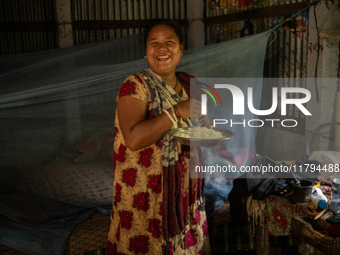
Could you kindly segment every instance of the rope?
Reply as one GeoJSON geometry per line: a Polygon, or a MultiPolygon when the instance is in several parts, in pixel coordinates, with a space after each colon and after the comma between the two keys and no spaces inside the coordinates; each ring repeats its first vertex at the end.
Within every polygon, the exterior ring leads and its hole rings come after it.
{"type": "Polygon", "coordinates": [[[277,36],[276,32],[275,31],[276,28],[280,26],[286,22],[290,20],[300,13],[309,8],[309,7],[313,5],[311,5],[307,3],[307,6],[301,10],[285,20],[273,28],[270,29],[270,32],[271,30],[274,34],[274,39],[270,42],[269,46],[276,40],[277,36]]]}

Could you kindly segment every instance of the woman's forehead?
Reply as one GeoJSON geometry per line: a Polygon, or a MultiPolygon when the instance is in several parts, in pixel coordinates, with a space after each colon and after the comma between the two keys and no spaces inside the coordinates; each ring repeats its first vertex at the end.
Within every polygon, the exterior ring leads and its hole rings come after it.
{"type": "Polygon", "coordinates": [[[162,36],[166,36],[164,37],[171,39],[169,38],[174,38],[179,39],[178,36],[173,28],[169,26],[164,24],[160,24],[152,28],[148,36],[148,40],[153,40],[158,38],[156,37],[162,36]]]}

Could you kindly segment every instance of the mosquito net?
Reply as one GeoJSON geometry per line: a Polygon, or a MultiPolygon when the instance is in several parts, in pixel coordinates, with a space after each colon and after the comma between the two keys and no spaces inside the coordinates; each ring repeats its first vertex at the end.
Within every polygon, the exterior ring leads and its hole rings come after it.
{"type": "MultiPolygon", "coordinates": [[[[115,99],[123,80],[131,74],[149,66],[144,58],[145,52],[141,36],[135,35],[114,40],[74,47],[19,55],[0,57],[0,219],[0,248],[12,248],[28,254],[63,254],[70,234],[75,225],[87,219],[97,210],[110,214],[112,203],[112,144],[114,135],[115,99]]],[[[266,46],[270,31],[231,41],[185,51],[178,69],[200,78],[261,78],[266,46]]],[[[224,145],[221,150],[238,150],[238,154],[231,153],[240,157],[243,165],[255,152],[255,132],[245,129],[233,130],[236,134],[230,149],[224,145]]],[[[216,192],[223,197],[227,193],[227,189],[207,184],[207,192],[212,195],[216,192]]],[[[255,104],[259,105],[262,85],[258,83],[254,97],[255,104]]],[[[233,102],[225,102],[224,106],[227,110],[233,102]]],[[[220,153],[220,158],[225,157],[220,153]]]]}

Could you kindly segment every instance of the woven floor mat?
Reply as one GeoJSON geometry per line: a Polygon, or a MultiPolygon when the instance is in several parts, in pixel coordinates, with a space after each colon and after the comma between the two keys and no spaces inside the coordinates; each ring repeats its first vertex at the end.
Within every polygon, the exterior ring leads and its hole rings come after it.
{"type": "Polygon", "coordinates": [[[107,237],[109,229],[110,219],[110,215],[104,215],[99,213],[94,215],[86,221],[76,226],[69,239],[69,242],[66,250],[65,255],[73,255],[95,250],[106,248],[107,244],[107,237]]]}

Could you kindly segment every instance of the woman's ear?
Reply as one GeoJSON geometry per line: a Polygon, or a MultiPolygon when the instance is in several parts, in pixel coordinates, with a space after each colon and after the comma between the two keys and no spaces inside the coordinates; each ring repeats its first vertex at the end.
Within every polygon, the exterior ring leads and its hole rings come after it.
{"type": "MultiPolygon", "coordinates": [[[[183,49],[184,47],[182,42],[180,45],[180,48],[181,52],[183,53],[183,49]]],[[[182,56],[184,55],[182,53],[182,56]]]]}

